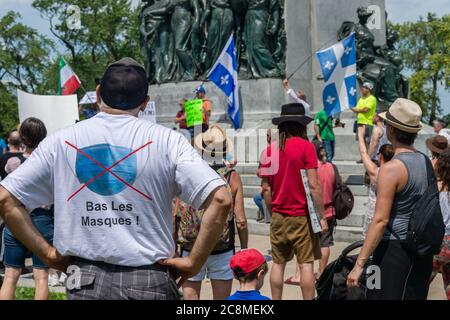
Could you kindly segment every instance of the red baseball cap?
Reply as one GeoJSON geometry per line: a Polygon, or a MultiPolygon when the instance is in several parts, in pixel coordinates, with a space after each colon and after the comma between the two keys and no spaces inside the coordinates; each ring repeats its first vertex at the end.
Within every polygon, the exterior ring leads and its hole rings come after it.
{"type": "Polygon", "coordinates": [[[234,255],[230,261],[230,266],[233,271],[241,269],[244,274],[251,273],[263,265],[266,261],[265,257],[256,249],[246,249],[241,251],[234,255]]]}

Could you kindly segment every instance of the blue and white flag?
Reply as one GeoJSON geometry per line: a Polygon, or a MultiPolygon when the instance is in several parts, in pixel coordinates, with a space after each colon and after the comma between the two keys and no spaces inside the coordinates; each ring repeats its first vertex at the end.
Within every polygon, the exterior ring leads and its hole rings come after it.
{"type": "Polygon", "coordinates": [[[217,61],[212,68],[208,75],[208,79],[217,85],[225,94],[228,98],[228,114],[232,121],[236,130],[240,127],[240,109],[238,89],[238,85],[237,62],[235,46],[233,35],[232,34],[217,61]]]}
{"type": "Polygon", "coordinates": [[[357,103],[357,89],[356,66],[356,38],[354,32],[350,36],[331,47],[317,53],[325,83],[323,93],[323,103],[326,114],[331,116],[347,109],[356,107],[357,103]]]}

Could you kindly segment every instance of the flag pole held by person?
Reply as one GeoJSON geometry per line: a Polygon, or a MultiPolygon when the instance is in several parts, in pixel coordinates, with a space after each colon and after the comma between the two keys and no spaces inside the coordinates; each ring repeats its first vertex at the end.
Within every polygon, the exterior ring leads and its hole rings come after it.
{"type": "Polygon", "coordinates": [[[239,129],[241,126],[241,116],[238,81],[237,62],[234,38],[232,34],[217,61],[212,68],[208,75],[208,79],[212,81],[215,85],[223,91],[228,98],[228,114],[233,124],[235,129],[239,129]]]}

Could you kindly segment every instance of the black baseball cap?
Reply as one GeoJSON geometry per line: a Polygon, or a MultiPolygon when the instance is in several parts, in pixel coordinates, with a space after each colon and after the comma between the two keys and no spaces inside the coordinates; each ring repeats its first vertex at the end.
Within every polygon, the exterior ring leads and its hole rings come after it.
{"type": "Polygon", "coordinates": [[[131,58],[126,57],[108,66],[100,83],[100,94],[103,101],[109,106],[114,109],[129,110],[139,107],[145,100],[148,96],[149,87],[146,74],[144,67],[131,58]]]}

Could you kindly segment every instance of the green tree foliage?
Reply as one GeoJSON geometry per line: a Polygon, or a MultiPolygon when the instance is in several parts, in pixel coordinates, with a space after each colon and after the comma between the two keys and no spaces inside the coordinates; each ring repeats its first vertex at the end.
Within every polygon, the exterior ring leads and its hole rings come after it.
{"type": "Polygon", "coordinates": [[[12,82],[18,87],[24,90],[34,92],[39,84],[43,81],[42,72],[50,63],[49,53],[53,44],[50,40],[40,34],[35,30],[19,22],[20,15],[11,11],[1,18],[0,23],[0,48],[3,48],[0,52],[0,80],[12,82]]]}
{"type": "MultiPolygon", "coordinates": [[[[49,29],[59,43],[55,43],[23,23],[19,14],[10,11],[0,18],[0,135],[5,137],[7,133],[15,128],[18,122],[16,88],[35,94],[56,94],[58,85],[58,60],[60,56],[64,56],[81,80],[85,88],[91,91],[94,87],[94,80],[101,77],[107,65],[112,62],[128,55],[142,62],[139,38],[139,8],[132,8],[130,0],[35,0],[32,5],[45,18],[49,21],[49,29]],[[68,19],[73,18],[74,11],[68,10],[71,5],[77,6],[80,10],[81,28],[72,30],[68,26],[68,19]]],[[[80,90],[79,95],[85,94],[80,90]]]]}
{"type": "Polygon", "coordinates": [[[3,83],[0,82],[0,137],[5,138],[7,137],[9,132],[15,129],[19,122],[18,113],[17,103],[16,99],[10,92],[3,83]]]}
{"type": "Polygon", "coordinates": [[[18,123],[18,114],[16,96],[16,88],[29,92],[37,92],[37,88],[43,85],[46,81],[43,72],[51,62],[49,55],[51,51],[53,43],[47,38],[41,35],[35,30],[27,26],[20,22],[20,15],[14,12],[9,12],[0,19],[0,117],[1,121],[0,132],[1,137],[6,137],[8,132],[15,129],[18,123]]]}
{"type": "Polygon", "coordinates": [[[398,44],[405,66],[413,72],[410,80],[411,92],[411,98],[422,106],[424,113],[428,118],[430,124],[436,119],[441,110],[440,100],[438,90],[440,84],[450,89],[450,15],[446,15],[439,19],[435,14],[428,13],[426,20],[422,18],[416,22],[409,22],[399,25],[393,26],[399,34],[400,40],[398,44]]]}
{"type": "Polygon", "coordinates": [[[107,65],[112,62],[126,56],[142,61],[140,49],[139,34],[139,8],[132,8],[130,0],[58,0],[35,0],[32,5],[48,20],[51,33],[62,43],[66,50],[66,60],[73,68],[82,81],[86,88],[93,88],[95,78],[100,78],[107,65]],[[74,17],[75,11],[70,10],[70,6],[77,6],[80,11],[81,24],[79,29],[70,28],[70,22],[74,17]]]}

